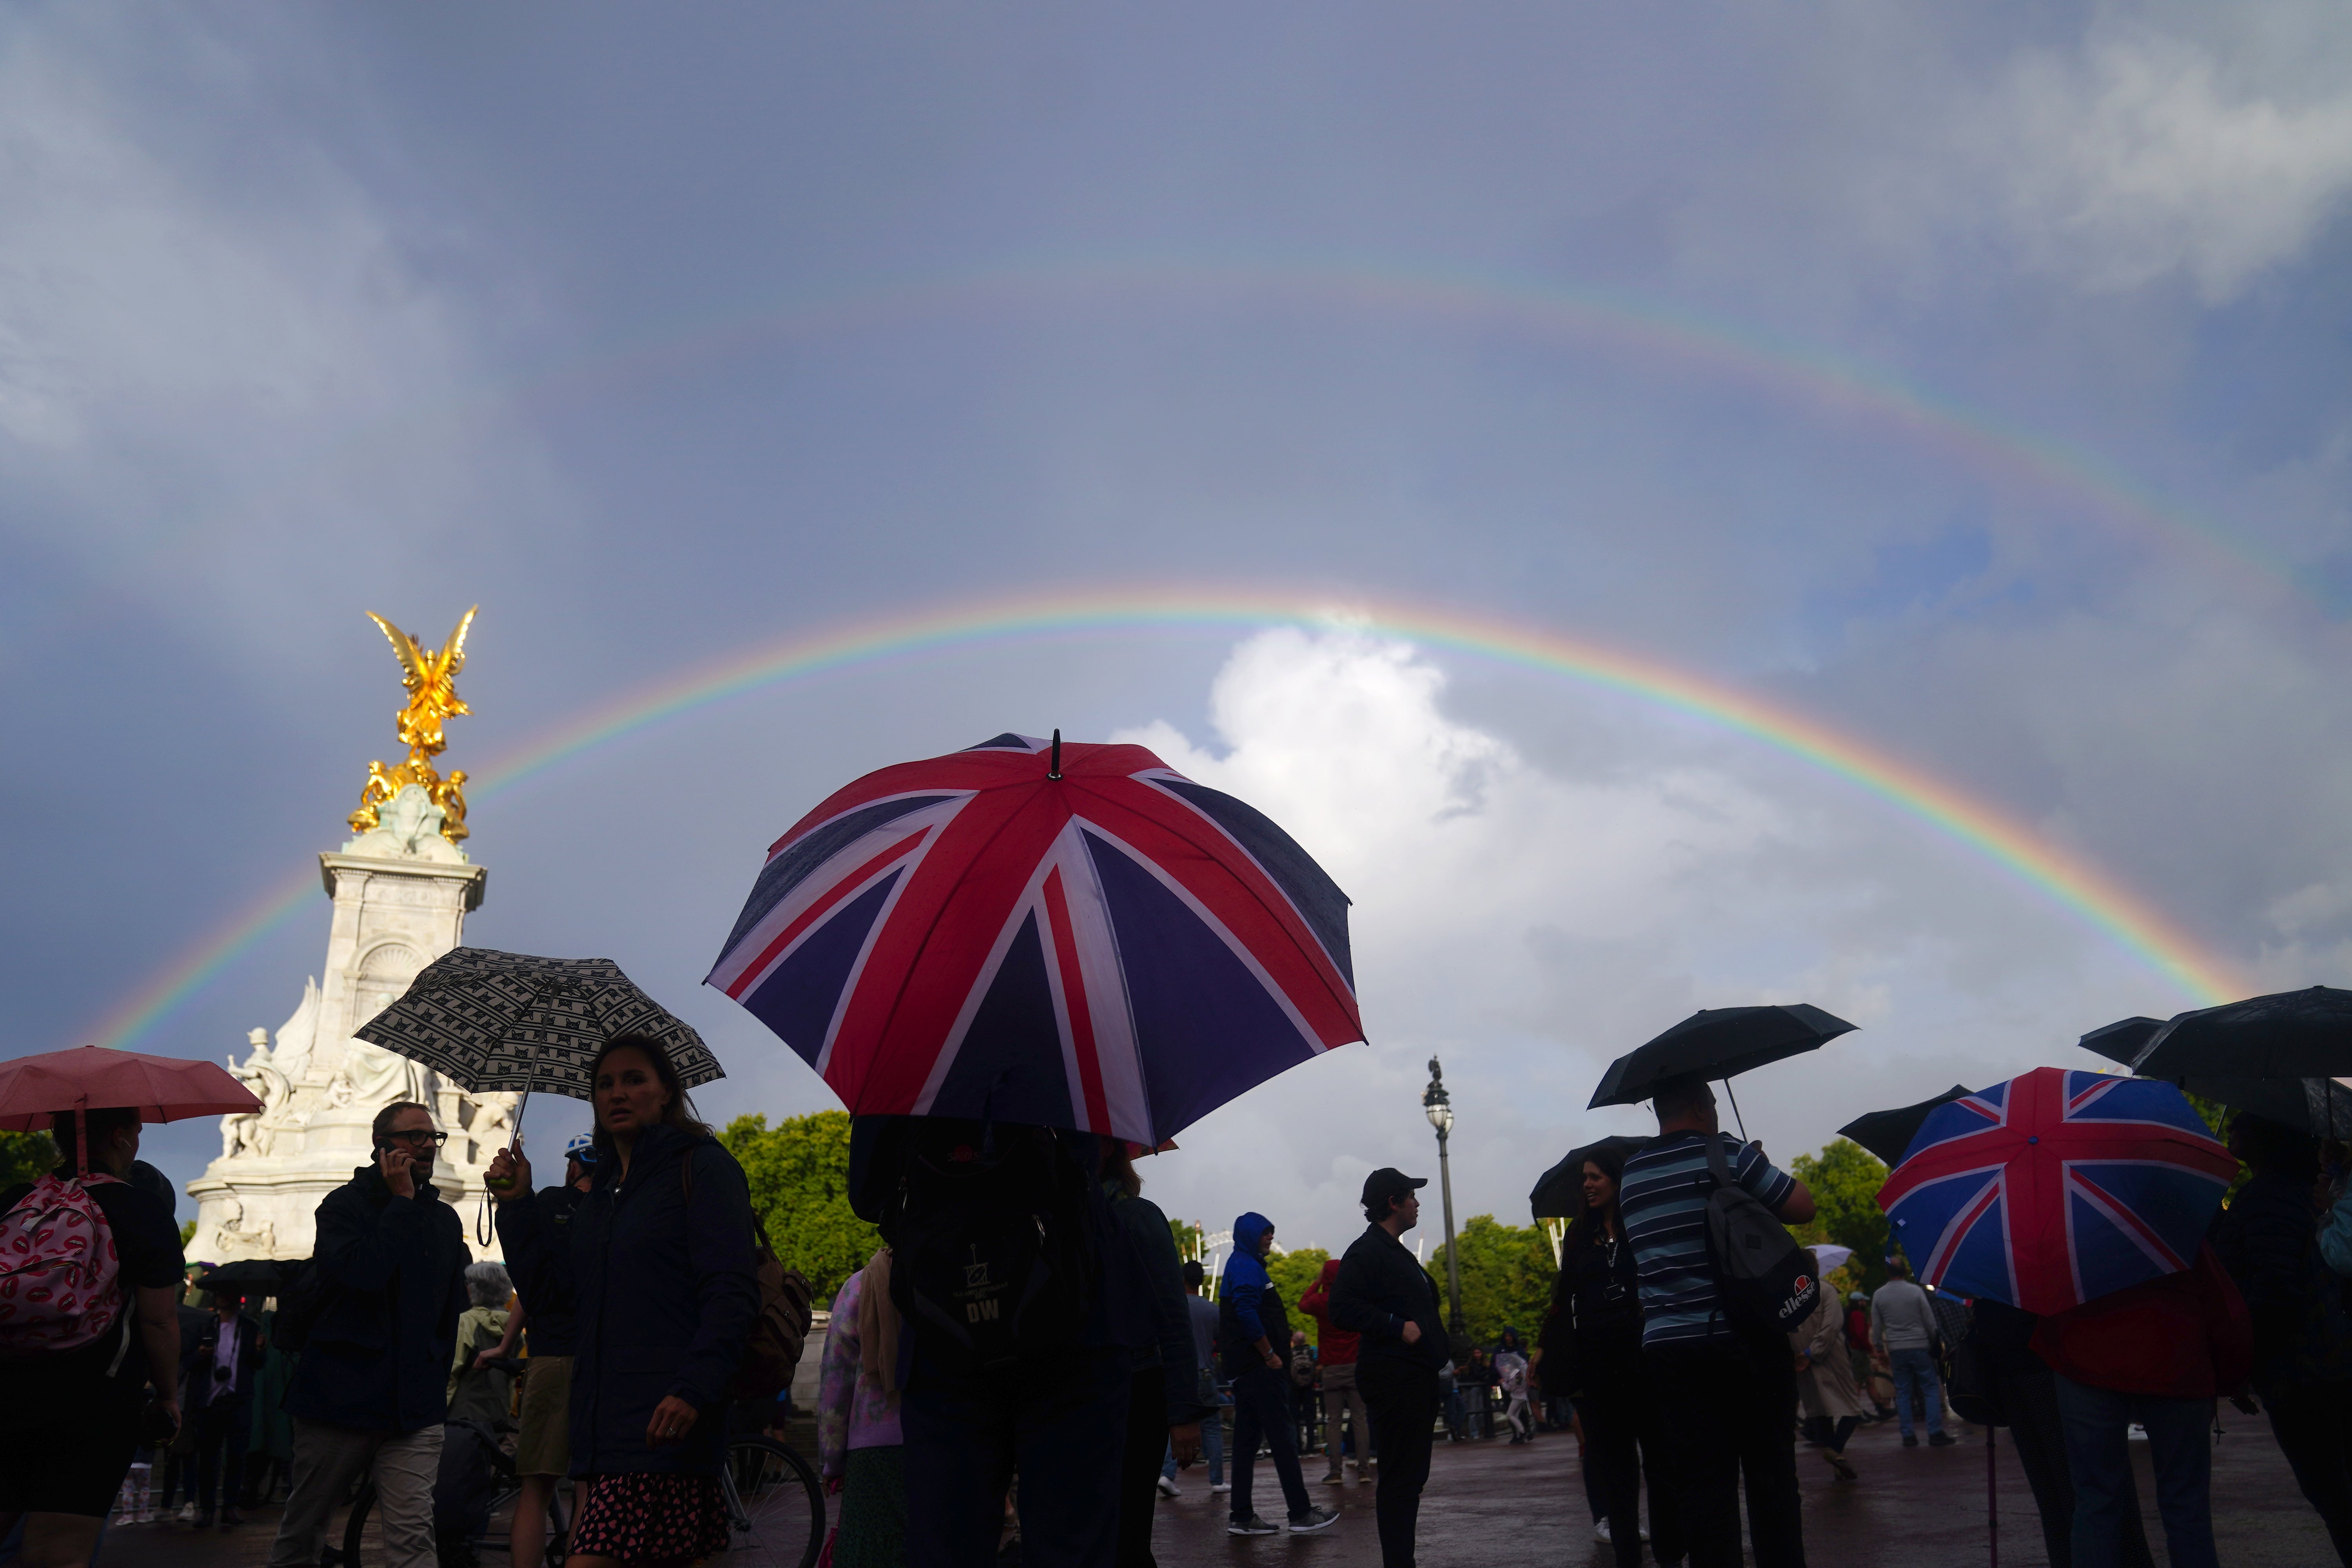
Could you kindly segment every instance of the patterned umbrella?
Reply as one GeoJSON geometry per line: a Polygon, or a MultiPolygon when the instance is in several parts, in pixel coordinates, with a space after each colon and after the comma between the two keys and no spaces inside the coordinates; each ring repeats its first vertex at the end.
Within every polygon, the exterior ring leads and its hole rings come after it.
{"type": "Polygon", "coordinates": [[[2188,1268],[2238,1165],[2179,1090],[2168,1083],[2043,1067],[1934,1109],[1877,1196],[1920,1280],[1963,1296],[1990,1298],[2042,1315],[2188,1268]]]}
{"type": "Polygon", "coordinates": [[[559,959],[461,947],[442,955],[422,971],[402,996],[355,1031],[355,1037],[434,1068],[468,1090],[548,1090],[583,1100],[592,1098],[591,1067],[605,1041],[628,1033],[659,1039],[683,1087],[690,1089],[725,1075],[695,1030],[653,1002],[609,959],[559,959]]]}
{"type": "Polygon", "coordinates": [[[853,1113],[973,1117],[1099,1131],[1153,1146],[1270,1076],[1362,1035],[1352,984],[1344,893],[1283,830],[1244,803],[1182,777],[1140,746],[1076,744],[1005,734],[950,756],[884,768],[836,792],[776,842],[707,983],[741,1003],[822,1074],[853,1113]]]}

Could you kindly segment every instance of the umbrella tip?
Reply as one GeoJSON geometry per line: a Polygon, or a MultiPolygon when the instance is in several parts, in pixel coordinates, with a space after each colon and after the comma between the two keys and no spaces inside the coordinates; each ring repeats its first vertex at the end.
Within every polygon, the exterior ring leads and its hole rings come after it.
{"type": "Polygon", "coordinates": [[[1051,755],[1048,776],[1052,780],[1060,780],[1063,776],[1061,766],[1061,733],[1057,727],[1052,731],[1051,745],[1051,755]]]}

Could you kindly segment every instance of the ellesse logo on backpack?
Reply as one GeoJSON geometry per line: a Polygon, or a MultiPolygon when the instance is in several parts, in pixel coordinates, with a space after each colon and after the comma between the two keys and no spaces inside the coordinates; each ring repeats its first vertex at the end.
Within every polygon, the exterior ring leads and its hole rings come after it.
{"type": "Polygon", "coordinates": [[[1785,1321],[1794,1317],[1803,1315],[1802,1309],[1813,1283],[1808,1277],[1799,1276],[1793,1283],[1792,1294],[1782,1302],[1780,1311],[1780,1318],[1785,1321]]]}

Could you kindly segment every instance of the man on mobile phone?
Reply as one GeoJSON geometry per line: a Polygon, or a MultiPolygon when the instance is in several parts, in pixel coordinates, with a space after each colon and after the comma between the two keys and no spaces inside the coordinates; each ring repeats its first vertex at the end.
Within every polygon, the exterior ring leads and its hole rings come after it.
{"type": "Polygon", "coordinates": [[[469,1259],[460,1220],[430,1183],[436,1152],[446,1138],[423,1104],[396,1100],[379,1110],[371,1128],[375,1158],[319,1204],[313,1263],[329,1295],[310,1334],[285,1404],[294,1422],[293,1486],[270,1556],[270,1568],[314,1568],[333,1510],[363,1469],[376,1481],[387,1568],[436,1568],[431,1491],[437,1473],[457,1320],[467,1302],[463,1271],[469,1259]]]}

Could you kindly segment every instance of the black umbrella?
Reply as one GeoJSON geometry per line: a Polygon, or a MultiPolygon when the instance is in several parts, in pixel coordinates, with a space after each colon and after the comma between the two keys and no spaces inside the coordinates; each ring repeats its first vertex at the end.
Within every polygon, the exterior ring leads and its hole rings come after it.
{"type": "Polygon", "coordinates": [[[1973,1092],[1957,1084],[1948,1090],[1931,1099],[1899,1109],[1866,1113],[1838,1131],[1890,1166],[1900,1163],[1927,1115],[1937,1107],[1973,1092]]]}
{"type": "Polygon", "coordinates": [[[1573,1150],[1538,1180],[1529,1196],[1533,1215],[1538,1222],[1553,1218],[1572,1218],[1585,1211],[1581,1184],[1583,1163],[1597,1152],[1614,1152],[1621,1168],[1623,1159],[1644,1145],[1647,1140],[1613,1134],[1573,1150]]]}
{"type": "Polygon", "coordinates": [[[645,1035],[659,1041],[682,1087],[690,1089],[725,1075],[695,1030],[646,997],[610,959],[555,959],[461,947],[444,954],[423,970],[401,997],[353,1032],[356,1037],[430,1066],[469,1090],[548,1090],[586,1100],[592,1097],[591,1067],[604,1043],[622,1035],[645,1035]]]}
{"type": "Polygon", "coordinates": [[[216,1296],[265,1297],[276,1294],[283,1280],[282,1264],[267,1260],[239,1260],[213,1269],[198,1279],[193,1287],[197,1290],[216,1296]]]}
{"type": "Polygon", "coordinates": [[[2164,1027],[2163,1021],[2145,1016],[2134,1016],[2108,1025],[2080,1037],[2078,1045],[2109,1060],[2129,1067],[2157,1032],[2164,1027]]]}
{"type": "Polygon", "coordinates": [[[2251,1112],[2311,1136],[2338,1138],[2352,1136],[2352,1090],[2326,1078],[2272,1079],[2217,1076],[2189,1078],[2180,1086],[2189,1093],[2218,1101],[2234,1111],[2251,1112]]]}
{"type": "Polygon", "coordinates": [[[1738,1073],[1813,1049],[1856,1026],[1810,1005],[1794,1005],[1704,1009],[1612,1063],[1596,1089],[1589,1108],[1611,1104],[1636,1104],[1649,1099],[1664,1084],[1682,1079],[1727,1079],[1738,1073]]]}
{"type": "Polygon", "coordinates": [[[2352,1074],[2352,991],[2315,986],[2176,1016],[2154,1035],[2131,1065],[2137,1075],[2176,1081],[2193,1076],[2296,1079],[2309,1077],[2332,1078],[2352,1074]]]}
{"type": "MultiPolygon", "coordinates": [[[[2219,1102],[2231,1110],[2249,1111],[2315,1136],[2352,1134],[2352,1091],[2325,1077],[2263,1078],[2237,1072],[2193,1073],[2174,1078],[2168,1074],[2141,1072],[2139,1076],[2167,1078],[2189,1092],[2219,1102]]],[[[2080,1037],[2084,1048],[2130,1066],[2167,1026],[2158,1020],[2142,1016],[2122,1020],[2080,1037]]]]}

